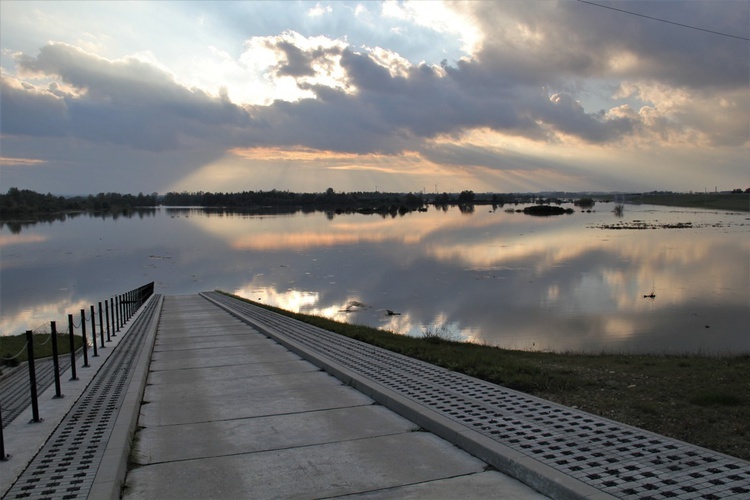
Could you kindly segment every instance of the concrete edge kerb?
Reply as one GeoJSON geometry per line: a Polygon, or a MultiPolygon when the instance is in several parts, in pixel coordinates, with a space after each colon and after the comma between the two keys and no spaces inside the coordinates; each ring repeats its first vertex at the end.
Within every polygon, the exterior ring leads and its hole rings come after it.
{"type": "Polygon", "coordinates": [[[430,432],[457,446],[508,475],[544,494],[559,499],[610,499],[614,497],[544,464],[526,455],[488,438],[465,426],[446,417],[375,382],[352,371],[336,362],[311,352],[306,348],[275,329],[257,321],[201,293],[202,297],[228,312],[242,321],[252,326],[290,350],[350,386],[430,432]]]}
{"type": "MultiPolygon", "coordinates": [[[[89,494],[89,498],[118,500],[121,496],[121,491],[127,470],[127,464],[135,430],[139,416],[141,403],[144,392],[158,325],[162,309],[163,301],[163,295],[154,295],[149,300],[158,302],[148,325],[144,345],[130,379],[126,393],[107,444],[89,494]]],[[[145,312],[147,303],[140,309],[145,312]]]]}

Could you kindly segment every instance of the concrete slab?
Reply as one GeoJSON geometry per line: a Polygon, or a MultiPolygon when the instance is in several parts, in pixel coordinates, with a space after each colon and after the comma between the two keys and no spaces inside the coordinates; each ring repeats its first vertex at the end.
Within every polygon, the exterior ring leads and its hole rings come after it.
{"type": "MultiPolygon", "coordinates": [[[[247,355],[231,355],[233,356],[203,357],[197,356],[193,358],[171,359],[164,359],[160,361],[153,361],[151,368],[154,371],[175,370],[193,368],[205,368],[221,366],[239,365],[247,362],[247,355]]],[[[262,362],[284,362],[290,359],[287,352],[280,352],[276,355],[268,354],[262,359],[262,362]]],[[[291,359],[302,360],[299,356],[293,355],[291,359]]],[[[261,360],[256,360],[257,362],[261,362],[261,360]]]]}
{"type": "Polygon", "coordinates": [[[270,376],[261,376],[253,377],[240,381],[236,379],[225,379],[206,381],[201,380],[190,383],[177,383],[166,386],[160,385],[148,386],[144,397],[146,401],[166,405],[208,397],[214,399],[242,397],[257,398],[259,402],[265,400],[268,393],[272,397],[278,398],[283,390],[284,397],[295,396],[301,397],[329,389],[342,386],[340,382],[322,371],[312,372],[307,371],[300,373],[289,373],[270,376]]]}
{"type": "Polygon", "coordinates": [[[295,390],[283,391],[278,387],[270,388],[254,386],[248,382],[246,392],[237,394],[231,390],[231,394],[218,395],[203,391],[200,396],[188,397],[186,391],[183,398],[168,396],[169,389],[157,392],[164,397],[154,396],[156,389],[163,386],[148,386],[143,400],[151,402],[142,406],[139,424],[146,427],[157,425],[168,425],[243,418],[345,407],[372,404],[372,400],[366,396],[345,386],[326,385],[320,386],[314,383],[298,384],[295,390]]]}
{"type": "Polygon", "coordinates": [[[135,457],[138,464],[145,465],[154,463],[223,456],[329,443],[355,439],[360,439],[415,431],[418,427],[378,404],[273,416],[146,428],[140,431],[135,457]]]}
{"type": "Polygon", "coordinates": [[[188,384],[200,381],[209,382],[217,380],[244,379],[250,377],[269,375],[280,375],[290,373],[315,372],[320,370],[317,366],[303,360],[294,360],[290,361],[266,362],[261,363],[225,365],[202,368],[191,368],[155,371],[151,372],[148,379],[149,385],[170,384],[188,384]]]}
{"type": "Polygon", "coordinates": [[[339,497],[343,499],[359,498],[368,499],[391,499],[406,500],[421,499],[440,500],[501,498],[505,500],[524,499],[545,499],[545,496],[535,492],[521,483],[497,471],[487,471],[485,472],[477,473],[405,486],[339,497]]]}
{"type": "Polygon", "coordinates": [[[154,350],[152,360],[155,364],[162,361],[166,362],[176,360],[185,359],[198,360],[204,358],[213,358],[242,356],[246,358],[248,362],[253,362],[253,360],[264,361],[270,356],[281,353],[288,355],[288,350],[273,341],[266,339],[263,343],[243,343],[228,347],[194,347],[172,350],[154,350]]]}
{"type": "Polygon", "coordinates": [[[176,351],[188,349],[221,348],[250,345],[262,345],[269,339],[253,335],[249,339],[247,333],[235,335],[227,335],[223,336],[219,339],[201,339],[196,337],[189,342],[177,341],[177,338],[173,341],[158,342],[155,346],[154,352],[159,352],[176,351]]]}
{"type": "Polygon", "coordinates": [[[248,332],[247,327],[243,328],[242,324],[235,321],[230,322],[215,322],[211,326],[201,327],[188,324],[183,324],[178,327],[172,327],[162,330],[164,334],[159,343],[164,343],[184,341],[190,339],[207,342],[215,341],[228,336],[235,336],[238,334],[245,334],[248,332]]]}
{"type": "Polygon", "coordinates": [[[123,499],[148,498],[173,499],[200,498],[206,499],[247,498],[316,498],[323,496],[330,497],[421,483],[427,481],[477,473],[484,470],[485,464],[431,434],[419,432],[319,445],[204,459],[165,463],[141,467],[131,471],[123,499]]]}

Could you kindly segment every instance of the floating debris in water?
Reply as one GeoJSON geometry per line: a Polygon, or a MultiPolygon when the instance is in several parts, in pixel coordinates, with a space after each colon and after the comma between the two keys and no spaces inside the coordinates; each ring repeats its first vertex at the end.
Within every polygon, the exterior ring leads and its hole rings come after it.
{"type": "Polygon", "coordinates": [[[635,230],[658,229],[691,229],[694,227],[692,222],[662,223],[647,223],[643,221],[634,220],[629,222],[620,222],[613,224],[602,224],[590,227],[602,229],[625,230],[635,230]]]}
{"type": "Polygon", "coordinates": [[[368,307],[367,305],[361,302],[354,300],[350,300],[352,301],[347,302],[346,306],[342,309],[339,310],[339,312],[356,312],[363,309],[367,309],[368,307]]]}

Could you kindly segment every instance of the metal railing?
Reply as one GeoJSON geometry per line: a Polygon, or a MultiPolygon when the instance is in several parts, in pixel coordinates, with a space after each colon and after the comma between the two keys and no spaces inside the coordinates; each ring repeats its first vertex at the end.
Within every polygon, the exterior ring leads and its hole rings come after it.
{"type": "MultiPolygon", "coordinates": [[[[51,342],[53,380],[55,387],[55,399],[64,397],[60,380],[60,358],[58,346],[58,334],[68,334],[71,377],[70,381],[78,381],[76,362],[77,355],[75,331],[78,327],[81,331],[82,345],[80,349],[83,359],[82,367],[89,368],[89,341],[87,335],[87,320],[91,329],[91,346],[93,350],[93,357],[99,356],[99,350],[106,348],[105,341],[110,342],[137,311],[154,294],[154,281],[147,284],[111,298],[98,302],[98,310],[92,303],[88,315],[86,309],[80,309],[80,323],[76,326],[73,314],[68,314],[67,332],[57,332],[57,322],[51,321],[49,325],[50,332],[26,330],[26,344],[15,356],[0,358],[4,365],[17,359],[26,350],[28,373],[28,400],[32,409],[32,418],[30,423],[37,423],[42,421],[39,411],[38,398],[39,381],[37,375],[34,346],[51,342]],[[48,337],[40,344],[37,338],[49,332],[48,337]],[[99,330],[99,338],[97,338],[97,321],[99,330]]],[[[10,410],[5,410],[6,415],[4,419],[2,405],[5,394],[0,400],[0,461],[7,460],[10,456],[6,454],[4,445],[3,428],[18,416],[29,405],[24,401],[18,401],[24,397],[16,391],[16,395],[8,395],[15,403],[10,410]]],[[[50,381],[47,376],[42,390],[49,386],[50,381]]],[[[14,391],[2,391],[9,393],[14,391]]]]}

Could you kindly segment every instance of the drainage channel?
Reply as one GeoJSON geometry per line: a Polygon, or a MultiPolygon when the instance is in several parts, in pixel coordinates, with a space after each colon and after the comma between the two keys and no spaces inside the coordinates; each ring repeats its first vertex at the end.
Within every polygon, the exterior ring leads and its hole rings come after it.
{"type": "Polygon", "coordinates": [[[441,415],[542,464],[607,494],[620,498],[647,499],[675,498],[718,499],[750,497],[750,463],[696,446],[553,403],[407,357],[306,324],[215,292],[208,292],[203,295],[238,315],[267,326],[319,356],[323,356],[441,415]]]}
{"type": "Polygon", "coordinates": [[[86,390],[7,493],[4,499],[70,499],[87,498],[92,486],[131,376],[133,367],[142,349],[150,320],[155,312],[158,302],[155,297],[147,303],[143,312],[135,319],[126,336],[122,339],[86,390]]]}

